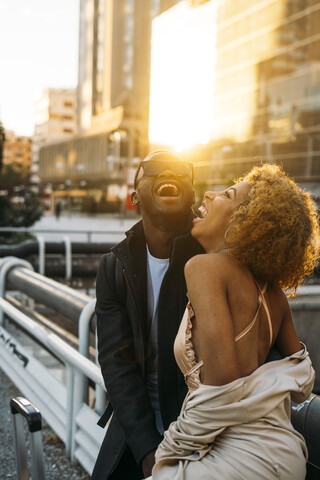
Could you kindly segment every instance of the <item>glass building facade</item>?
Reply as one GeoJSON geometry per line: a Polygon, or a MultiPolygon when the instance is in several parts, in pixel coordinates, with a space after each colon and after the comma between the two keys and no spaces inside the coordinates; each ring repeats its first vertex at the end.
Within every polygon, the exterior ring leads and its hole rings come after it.
{"type": "MultiPolygon", "coordinates": [[[[230,162],[236,163],[249,156],[261,155],[266,161],[283,164],[284,169],[299,179],[320,178],[320,5],[319,1],[312,0],[240,1],[223,1],[218,11],[216,82],[214,105],[217,122],[215,131],[212,136],[224,149],[223,156],[230,162]]],[[[236,174],[239,167],[234,169],[236,174]]]]}
{"type": "MultiPolygon", "coordinates": [[[[207,63],[214,57],[214,93],[211,102],[213,114],[209,142],[184,151],[184,155],[196,162],[196,178],[201,182],[212,185],[222,183],[245,173],[252,165],[260,162],[259,157],[268,162],[282,164],[285,170],[301,182],[320,181],[320,0],[210,0],[193,7],[199,17],[201,9],[209,11],[209,4],[215,4],[216,10],[213,19],[216,33],[214,44],[204,46],[204,51],[198,55],[205,55],[207,63]]],[[[190,91],[191,99],[195,93],[190,91]]]]}

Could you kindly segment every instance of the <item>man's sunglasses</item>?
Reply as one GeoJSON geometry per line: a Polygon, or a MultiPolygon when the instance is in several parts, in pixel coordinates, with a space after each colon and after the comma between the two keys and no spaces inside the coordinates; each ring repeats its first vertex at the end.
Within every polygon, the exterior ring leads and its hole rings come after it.
{"type": "Polygon", "coordinates": [[[151,160],[147,161],[143,161],[139,163],[135,176],[134,183],[135,189],[138,181],[143,177],[140,173],[142,169],[145,176],[157,176],[165,170],[169,170],[173,173],[178,176],[187,176],[191,177],[193,183],[194,176],[193,165],[194,164],[181,161],[173,161],[167,162],[155,160],[151,160]]]}

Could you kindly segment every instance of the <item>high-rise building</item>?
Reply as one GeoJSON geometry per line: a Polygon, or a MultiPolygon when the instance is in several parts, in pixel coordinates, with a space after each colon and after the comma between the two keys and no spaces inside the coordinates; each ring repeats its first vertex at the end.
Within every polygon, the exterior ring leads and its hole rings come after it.
{"type": "Polygon", "coordinates": [[[149,80],[150,68],[151,24],[154,17],[176,4],[178,0],[80,0],[79,51],[79,64],[77,98],[78,112],[78,135],[71,140],[54,145],[43,147],[40,152],[41,176],[42,181],[58,185],[63,181],[62,174],[71,181],[74,188],[85,182],[87,192],[96,200],[125,200],[128,167],[146,154],[148,150],[149,80]],[[65,171],[56,167],[61,164],[65,165],[65,171]],[[70,155],[74,160],[69,161],[70,155]]]}
{"type": "MultiPolygon", "coordinates": [[[[121,136],[121,157],[128,159],[143,155],[146,151],[148,143],[149,83],[151,36],[151,23],[154,17],[176,4],[178,0],[145,0],[141,1],[127,0],[81,0],[80,5],[79,68],[78,101],[78,110],[79,132],[84,133],[109,133],[117,130],[121,136]]],[[[115,141],[111,135],[111,144],[115,141]]]]}
{"type": "Polygon", "coordinates": [[[259,156],[265,161],[282,164],[285,170],[301,182],[320,181],[320,0],[229,0],[200,2],[184,0],[155,20],[154,52],[150,54],[157,73],[165,70],[165,66],[172,66],[172,85],[166,84],[170,95],[162,95],[163,83],[157,74],[151,73],[151,91],[150,132],[154,143],[172,145],[180,148],[185,156],[196,163],[196,180],[203,183],[204,189],[213,187],[216,183],[226,182],[244,173],[254,164],[260,162],[259,156]],[[171,108],[175,117],[166,122],[167,112],[171,108]],[[183,126],[181,131],[178,126],[175,133],[172,125],[183,126]],[[191,136],[196,139],[192,146],[191,136]]]}

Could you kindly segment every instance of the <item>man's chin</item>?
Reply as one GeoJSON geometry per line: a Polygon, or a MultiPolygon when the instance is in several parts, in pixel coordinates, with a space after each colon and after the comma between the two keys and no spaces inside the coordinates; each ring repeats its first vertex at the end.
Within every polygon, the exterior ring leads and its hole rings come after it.
{"type": "Polygon", "coordinates": [[[166,203],[168,204],[159,204],[155,206],[155,210],[158,214],[168,216],[168,217],[177,216],[189,218],[189,214],[192,213],[191,210],[186,209],[184,206],[178,203],[170,202],[166,203]]]}

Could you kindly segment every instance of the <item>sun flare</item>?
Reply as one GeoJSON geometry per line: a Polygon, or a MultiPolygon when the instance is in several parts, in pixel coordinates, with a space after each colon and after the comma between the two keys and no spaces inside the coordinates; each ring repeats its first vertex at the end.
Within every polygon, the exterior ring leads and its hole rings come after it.
{"type": "Polygon", "coordinates": [[[150,95],[149,136],[150,143],[170,146],[180,151],[198,144],[204,144],[208,142],[214,121],[214,83],[216,56],[216,2],[209,2],[198,8],[193,8],[189,2],[181,2],[158,17],[153,22],[152,33],[150,95]]]}

